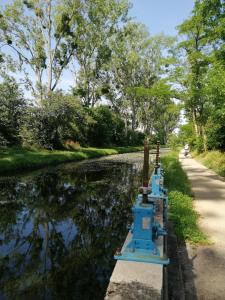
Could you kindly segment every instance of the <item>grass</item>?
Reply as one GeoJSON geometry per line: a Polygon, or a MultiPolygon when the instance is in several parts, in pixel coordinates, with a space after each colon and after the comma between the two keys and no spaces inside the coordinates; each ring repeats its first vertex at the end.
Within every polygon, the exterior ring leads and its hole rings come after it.
{"type": "Polygon", "coordinates": [[[208,151],[201,154],[197,154],[196,152],[193,152],[192,155],[194,157],[202,163],[202,164],[216,172],[219,175],[225,177],[225,153],[223,153],[219,151],[208,151]]]}
{"type": "Polygon", "coordinates": [[[186,174],[183,170],[178,159],[178,152],[171,152],[161,158],[162,162],[165,172],[165,185],[169,191],[169,219],[172,221],[174,230],[179,242],[187,241],[193,244],[208,244],[209,242],[206,235],[201,231],[198,225],[198,219],[199,217],[193,206],[193,195],[191,189],[190,182],[189,182],[186,174]]]}
{"type": "Polygon", "coordinates": [[[93,148],[82,148],[78,150],[74,151],[51,151],[40,149],[9,148],[4,149],[0,149],[0,174],[9,175],[23,171],[30,170],[34,170],[42,167],[59,164],[64,162],[77,161],[109,155],[116,154],[134,152],[143,150],[142,146],[138,147],[119,147],[107,149],[93,148]]]}

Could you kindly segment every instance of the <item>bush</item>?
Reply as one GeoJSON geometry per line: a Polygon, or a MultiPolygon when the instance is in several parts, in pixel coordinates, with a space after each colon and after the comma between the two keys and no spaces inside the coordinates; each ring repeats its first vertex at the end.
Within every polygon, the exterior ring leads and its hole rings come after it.
{"type": "Polygon", "coordinates": [[[145,139],[145,134],[141,132],[137,131],[134,131],[130,129],[128,129],[127,134],[125,138],[125,141],[126,145],[134,146],[143,145],[144,137],[145,139]]]}
{"type": "Polygon", "coordinates": [[[70,140],[80,142],[84,142],[85,138],[83,133],[85,128],[87,127],[90,120],[79,101],[72,96],[66,95],[59,93],[53,93],[46,98],[42,106],[43,107],[30,107],[27,111],[24,121],[24,125],[21,129],[21,137],[22,135],[24,145],[34,145],[49,149],[63,149],[65,140],[70,140]]]}
{"type": "Polygon", "coordinates": [[[174,150],[178,148],[181,144],[180,142],[180,138],[175,134],[170,134],[168,138],[168,147],[169,147],[174,150]]]}
{"type": "Polygon", "coordinates": [[[190,122],[188,123],[180,126],[180,129],[179,135],[180,143],[183,145],[185,145],[187,142],[191,148],[195,147],[196,141],[196,136],[194,130],[194,126],[192,122],[190,122]]]}
{"type": "Polygon", "coordinates": [[[194,148],[197,152],[198,153],[202,153],[204,150],[204,145],[203,138],[201,137],[196,137],[196,139],[194,141],[194,148]]]}
{"type": "Polygon", "coordinates": [[[106,147],[114,145],[124,145],[125,131],[125,125],[123,120],[114,112],[110,108],[106,106],[100,106],[90,110],[90,114],[94,121],[90,126],[88,132],[88,144],[94,146],[101,147],[106,146],[106,147]]]}
{"type": "Polygon", "coordinates": [[[225,151],[225,110],[221,109],[221,110],[215,112],[209,119],[206,126],[207,142],[208,149],[211,150],[219,149],[220,150],[225,151]]]}
{"type": "Polygon", "coordinates": [[[139,145],[143,143],[144,136],[143,133],[128,130],[127,136],[125,133],[125,126],[124,122],[119,115],[114,112],[107,106],[100,106],[96,108],[87,108],[83,107],[80,101],[73,96],[68,95],[64,95],[60,93],[53,93],[45,99],[41,107],[31,107],[27,108],[26,113],[23,119],[23,125],[20,130],[20,135],[22,138],[24,147],[35,145],[33,146],[49,149],[64,149],[62,148],[77,150],[81,145],[86,146],[105,147],[118,146],[139,145]]]}

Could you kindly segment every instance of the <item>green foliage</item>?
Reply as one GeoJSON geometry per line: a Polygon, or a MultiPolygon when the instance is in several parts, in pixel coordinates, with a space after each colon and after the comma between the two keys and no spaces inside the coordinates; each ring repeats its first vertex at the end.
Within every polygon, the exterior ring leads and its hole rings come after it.
{"type": "Polygon", "coordinates": [[[162,35],[151,37],[143,24],[131,22],[127,16],[130,5],[129,0],[57,1],[31,0],[27,1],[19,0],[14,0],[0,9],[0,32],[1,54],[4,59],[4,74],[9,68],[18,74],[19,80],[32,95],[35,105],[26,109],[20,132],[24,145],[35,145],[51,149],[61,149],[66,139],[85,145],[132,145],[139,144],[145,135],[136,130],[142,127],[146,135],[156,134],[165,143],[168,135],[175,128],[179,118],[179,106],[174,104],[171,99],[174,93],[169,84],[169,74],[176,60],[174,53],[174,38],[162,35]],[[76,76],[76,86],[72,88],[72,92],[75,97],[61,94],[55,91],[65,69],[73,62],[79,66],[76,76]],[[108,99],[112,108],[113,112],[109,112],[106,108],[95,108],[96,103],[104,98],[108,99]]]}
{"type": "Polygon", "coordinates": [[[128,129],[125,136],[124,140],[124,144],[127,145],[131,145],[135,146],[138,145],[142,145],[145,137],[145,135],[143,132],[135,131],[131,130],[133,129],[128,129]]]}
{"type": "Polygon", "coordinates": [[[181,144],[184,145],[187,143],[192,147],[193,145],[194,147],[195,139],[194,126],[192,122],[190,122],[186,124],[180,126],[179,137],[181,144]]]}
{"type": "Polygon", "coordinates": [[[194,146],[194,148],[197,152],[198,153],[202,153],[204,150],[204,142],[203,137],[199,136],[195,138],[193,146],[194,146]]]}
{"type": "Polygon", "coordinates": [[[178,45],[185,51],[185,64],[179,67],[179,80],[184,90],[182,94],[185,105],[187,116],[194,126],[193,138],[192,143],[199,153],[208,149],[216,149],[225,150],[224,137],[224,129],[225,81],[225,69],[224,42],[225,38],[224,23],[224,5],[223,1],[213,1],[203,0],[201,1],[196,1],[191,17],[183,22],[178,28],[180,34],[184,36],[185,40],[178,45]]]}
{"type": "Polygon", "coordinates": [[[127,17],[130,4],[129,0],[113,0],[73,1],[15,0],[1,8],[0,41],[3,45],[2,49],[5,59],[7,51],[15,71],[23,75],[22,81],[32,93],[35,105],[27,107],[24,111],[23,121],[16,136],[22,138],[23,146],[33,145],[50,149],[62,149],[67,140],[84,145],[136,145],[142,143],[145,134],[151,135],[155,133],[165,144],[168,135],[175,128],[179,118],[179,107],[172,102],[173,92],[168,82],[170,69],[175,61],[173,50],[174,39],[163,35],[151,37],[143,24],[128,21],[127,17]],[[71,63],[72,59],[80,66],[76,79],[77,85],[72,89],[74,97],[55,91],[65,68],[71,63]],[[93,107],[103,96],[112,103],[112,111],[105,107],[93,107]],[[144,129],[144,134],[137,131],[138,127],[144,129]]]}
{"type": "Polygon", "coordinates": [[[108,96],[113,105],[126,119],[131,121],[131,127],[134,131],[139,125],[142,126],[146,134],[150,134],[154,131],[153,127],[155,119],[153,119],[155,112],[160,108],[164,109],[167,103],[163,99],[169,99],[172,95],[171,87],[167,83],[168,75],[166,71],[169,64],[171,64],[173,56],[169,54],[169,50],[173,45],[174,40],[166,36],[162,35],[154,37],[150,37],[148,32],[143,24],[128,22],[115,36],[111,41],[112,53],[111,62],[109,66],[109,75],[106,82],[110,85],[108,96]],[[160,79],[162,74],[164,75],[164,80],[160,79]],[[155,106],[157,107],[154,111],[155,106]]]}
{"type": "Polygon", "coordinates": [[[26,103],[21,90],[20,90],[14,79],[7,78],[3,83],[0,83],[0,145],[11,145],[16,144],[20,141],[19,132],[20,127],[22,122],[22,118],[26,105],[26,103]]]}
{"type": "Polygon", "coordinates": [[[225,110],[219,110],[215,112],[209,118],[207,122],[206,128],[207,140],[207,145],[209,150],[217,149],[224,150],[225,148],[225,110]]]}
{"type": "Polygon", "coordinates": [[[93,109],[92,109],[91,113],[93,118],[95,122],[93,124],[90,128],[88,134],[88,140],[92,145],[97,146],[101,146],[122,145],[123,143],[125,125],[121,118],[113,112],[112,112],[110,108],[106,106],[100,106],[93,109]]]}
{"type": "Polygon", "coordinates": [[[137,132],[130,130],[126,132],[125,128],[125,124],[119,115],[112,111],[112,109],[107,106],[100,106],[89,110],[89,111],[94,121],[90,126],[88,131],[87,138],[89,144],[100,147],[104,146],[121,145],[138,145],[143,144],[144,136],[142,133],[137,132]]]}
{"type": "Polygon", "coordinates": [[[173,100],[170,99],[173,97],[174,92],[169,84],[167,84],[165,80],[159,80],[150,87],[151,88],[139,87],[133,89],[136,94],[140,108],[139,117],[146,133],[147,134],[151,134],[154,132],[157,136],[158,140],[160,140],[162,144],[167,144],[168,135],[172,133],[177,126],[179,120],[180,114],[180,108],[181,108],[179,104],[175,104],[173,100]]]}
{"type": "Polygon", "coordinates": [[[161,158],[165,172],[165,185],[169,191],[169,218],[172,222],[174,227],[175,232],[180,242],[187,240],[188,241],[195,244],[204,244],[208,243],[206,235],[199,229],[198,224],[198,215],[194,209],[193,204],[193,198],[190,183],[185,172],[183,170],[179,162],[177,152],[171,152],[161,158]]]}
{"type": "Polygon", "coordinates": [[[69,95],[64,95],[59,92],[55,93],[51,93],[43,102],[42,106],[38,107],[29,107],[26,112],[23,118],[23,125],[20,129],[20,136],[22,137],[23,145],[28,146],[32,145],[48,149],[62,149],[70,144],[71,145],[78,143],[82,145],[88,145],[100,147],[136,145],[139,145],[143,143],[144,136],[142,133],[126,131],[124,122],[119,115],[106,106],[101,106],[94,108],[85,108],[76,97],[69,95]]]}
{"type": "Polygon", "coordinates": [[[171,150],[176,150],[180,145],[181,147],[181,142],[179,136],[175,134],[170,134],[168,138],[167,144],[169,148],[173,149],[171,150]]]}
{"type": "Polygon", "coordinates": [[[105,81],[107,67],[111,60],[112,52],[110,44],[110,39],[112,39],[119,28],[125,22],[129,6],[129,1],[123,0],[116,1],[116,0],[107,1],[103,0],[94,0],[92,1],[84,1],[80,11],[80,22],[77,27],[77,20],[75,17],[72,21],[72,27],[79,38],[77,40],[77,47],[75,55],[77,61],[80,66],[80,69],[78,79],[78,83],[74,90],[75,93],[79,93],[85,106],[92,107],[98,102],[103,94],[103,89],[106,82],[105,81]]]}
{"type": "Polygon", "coordinates": [[[169,217],[173,224],[176,234],[180,241],[188,241],[195,244],[207,244],[208,242],[206,237],[201,231],[198,226],[198,214],[194,211],[193,204],[193,198],[186,195],[180,192],[176,191],[169,192],[170,206],[170,213],[169,217]]]}
{"type": "Polygon", "coordinates": [[[61,77],[63,71],[69,63],[76,50],[76,40],[70,30],[71,26],[70,21],[78,18],[81,5],[78,1],[68,2],[70,1],[60,1],[52,0],[48,1],[42,0],[33,0],[27,1],[19,0],[15,0],[0,9],[1,16],[0,29],[0,39],[3,43],[2,51],[8,54],[16,70],[23,74],[22,81],[25,85],[26,89],[30,90],[35,98],[42,98],[46,91],[54,91],[61,77]],[[31,73],[35,78],[34,82],[30,79],[31,73]]]}
{"type": "Polygon", "coordinates": [[[43,100],[43,105],[40,107],[33,107],[28,109],[25,119],[24,125],[21,129],[21,136],[22,136],[24,145],[34,145],[50,149],[63,149],[65,140],[72,140],[80,142],[84,140],[85,129],[91,121],[91,119],[86,113],[78,99],[69,95],[64,95],[61,93],[51,93],[47,98],[43,100]]]}
{"type": "Polygon", "coordinates": [[[193,152],[194,157],[198,159],[201,162],[207,167],[213,170],[218,174],[221,176],[225,177],[225,154],[224,152],[216,151],[209,151],[199,154],[195,152],[194,154],[193,152]]]}

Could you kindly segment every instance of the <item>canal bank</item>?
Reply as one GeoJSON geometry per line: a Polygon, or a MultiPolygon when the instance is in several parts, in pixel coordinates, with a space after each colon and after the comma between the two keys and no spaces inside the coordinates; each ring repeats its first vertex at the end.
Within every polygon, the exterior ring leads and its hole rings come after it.
{"type": "Polygon", "coordinates": [[[118,147],[102,149],[103,148],[80,148],[76,150],[67,150],[63,151],[55,150],[35,149],[17,148],[0,148],[0,175],[12,175],[12,174],[35,170],[44,167],[53,166],[64,163],[69,162],[75,162],[93,158],[96,158],[111,155],[141,151],[143,147],[128,146],[126,147],[118,147]]]}

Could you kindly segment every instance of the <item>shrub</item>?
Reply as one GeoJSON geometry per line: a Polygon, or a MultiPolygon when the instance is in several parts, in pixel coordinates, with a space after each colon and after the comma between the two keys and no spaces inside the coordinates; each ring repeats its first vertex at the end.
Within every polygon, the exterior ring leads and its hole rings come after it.
{"type": "Polygon", "coordinates": [[[119,115],[114,112],[107,106],[99,106],[90,110],[90,114],[94,121],[90,126],[88,132],[88,144],[99,147],[105,146],[107,147],[113,145],[123,145],[125,136],[125,125],[123,120],[119,116],[119,115]]]}
{"type": "Polygon", "coordinates": [[[207,142],[208,149],[211,150],[219,149],[220,150],[225,151],[225,110],[223,109],[217,111],[212,115],[211,115],[208,121],[206,126],[207,142]]]}
{"type": "Polygon", "coordinates": [[[125,140],[126,145],[135,146],[142,145],[145,137],[145,134],[141,132],[137,131],[134,131],[130,129],[128,129],[127,134],[125,140]]]}
{"type": "Polygon", "coordinates": [[[21,129],[21,135],[23,139],[23,143],[26,144],[36,145],[48,149],[60,149],[64,148],[64,140],[74,140],[81,143],[84,139],[82,127],[86,128],[89,119],[80,102],[72,96],[66,95],[59,93],[53,93],[46,98],[41,107],[30,107],[27,111],[25,118],[24,125],[21,129]]]}

